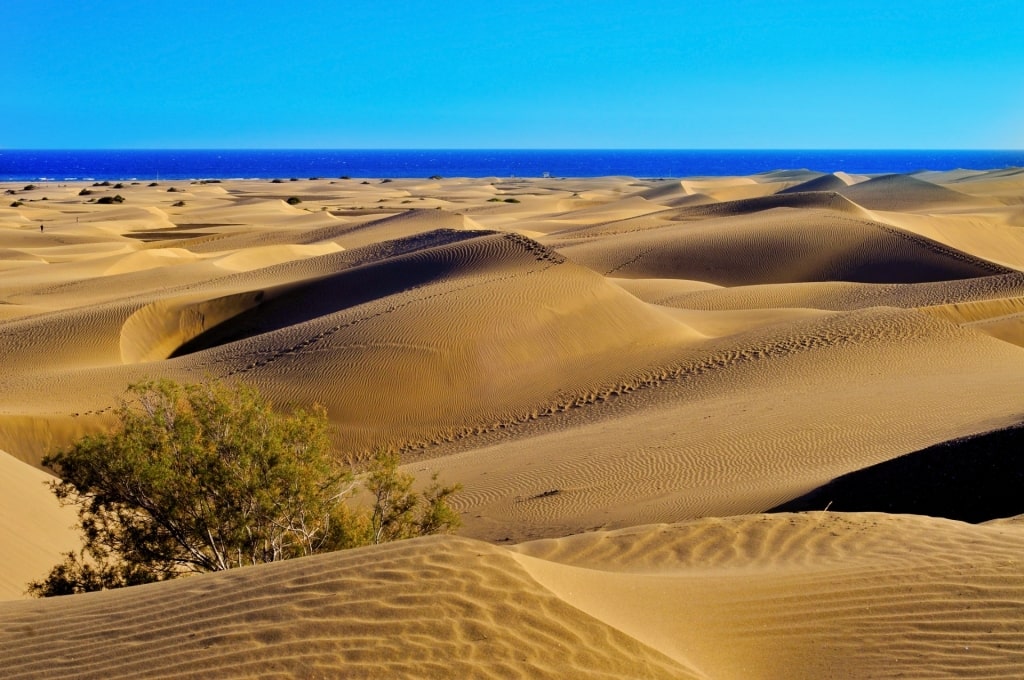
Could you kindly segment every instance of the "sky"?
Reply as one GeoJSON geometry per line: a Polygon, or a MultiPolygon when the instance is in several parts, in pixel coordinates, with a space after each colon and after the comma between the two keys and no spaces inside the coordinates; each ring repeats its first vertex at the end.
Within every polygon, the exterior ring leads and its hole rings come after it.
{"type": "Polygon", "coordinates": [[[3,67],[7,74],[0,98],[0,148],[320,148],[997,149],[1024,149],[1024,1],[894,0],[665,2],[502,2],[420,1],[300,3],[275,1],[150,3],[34,0],[6,11],[3,67]]]}

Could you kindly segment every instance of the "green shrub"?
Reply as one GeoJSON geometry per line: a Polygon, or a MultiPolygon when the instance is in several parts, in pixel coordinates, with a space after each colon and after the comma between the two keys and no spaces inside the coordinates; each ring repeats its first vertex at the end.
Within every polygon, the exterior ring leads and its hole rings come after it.
{"type": "Polygon", "coordinates": [[[113,196],[104,196],[96,200],[97,204],[119,204],[124,202],[125,200],[120,194],[113,196]]]}
{"type": "Polygon", "coordinates": [[[82,188],[78,194],[80,196],[86,196],[90,195],[94,192],[93,191],[87,188],[82,188]]]}
{"type": "Polygon", "coordinates": [[[302,202],[303,201],[299,198],[294,196],[292,196],[285,200],[290,205],[296,205],[302,202]]]}
{"type": "Polygon", "coordinates": [[[119,426],[109,434],[87,436],[65,450],[44,459],[62,478],[50,486],[62,503],[76,505],[85,547],[69,554],[43,580],[29,584],[29,593],[38,596],[62,595],[172,579],[189,573],[216,571],[415,536],[446,532],[458,526],[459,519],[447,502],[458,487],[433,483],[420,494],[412,493],[413,477],[399,471],[397,455],[379,453],[363,482],[373,501],[372,510],[351,510],[345,500],[359,489],[354,477],[330,450],[326,412],[320,407],[281,414],[251,385],[232,389],[219,382],[185,385],[164,380],[133,384],[117,412],[119,426]]]}

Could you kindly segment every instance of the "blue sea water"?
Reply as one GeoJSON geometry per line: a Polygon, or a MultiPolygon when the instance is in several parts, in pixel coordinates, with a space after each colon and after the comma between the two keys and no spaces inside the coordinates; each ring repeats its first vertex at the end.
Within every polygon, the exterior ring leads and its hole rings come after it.
{"type": "Polygon", "coordinates": [[[441,176],[446,177],[588,177],[618,175],[646,178],[745,175],[784,169],[807,169],[825,172],[842,171],[861,174],[909,173],[923,170],[990,169],[1024,166],[1024,150],[1006,151],[731,150],[65,150],[0,150],[0,181],[277,178],[342,177],[392,178],[441,176]]]}

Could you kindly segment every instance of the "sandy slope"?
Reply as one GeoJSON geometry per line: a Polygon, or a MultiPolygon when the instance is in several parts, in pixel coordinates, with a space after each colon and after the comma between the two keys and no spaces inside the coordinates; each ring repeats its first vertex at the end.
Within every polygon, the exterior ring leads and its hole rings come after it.
{"type": "Polygon", "coordinates": [[[399,449],[410,471],[462,483],[463,536],[183,582],[51,603],[3,603],[0,618],[26,673],[57,674],[136,675],[159,667],[193,673],[331,675],[342,662],[356,674],[557,676],[567,663],[576,676],[757,677],[1014,676],[1021,595],[1010,555],[1019,543],[1014,523],[973,527],[940,520],[876,515],[760,517],[764,511],[916,450],[927,468],[936,444],[1013,425],[1024,419],[1024,242],[1019,237],[1024,174],[1009,170],[868,177],[785,170],[751,177],[646,181],[629,178],[563,179],[328,180],[45,186],[28,193],[9,185],[23,206],[0,208],[0,458],[9,502],[0,513],[0,540],[13,546],[0,564],[0,597],[13,598],[69,545],[67,514],[56,510],[35,467],[47,452],[110,424],[112,409],[128,382],[152,376],[254,382],[280,404],[320,402],[331,414],[340,455],[360,456],[380,445],[399,449]],[[120,627],[121,655],[98,652],[107,616],[134,622],[120,627]],[[67,608],[68,622],[39,638],[40,622],[67,608]],[[46,656],[41,650],[69,637],[82,646],[46,656]],[[558,541],[523,545],[514,552],[492,546],[542,538],[558,541]],[[629,529],[719,516],[678,528],[629,529]],[[94,198],[117,192],[122,205],[97,205],[94,198]],[[597,539],[630,550],[592,552],[597,539]],[[962,596],[979,616],[954,615],[962,596]],[[565,538],[594,528],[620,531],[565,538]],[[232,633],[212,632],[229,619],[232,633]]]}
{"type": "Polygon", "coordinates": [[[6,677],[338,677],[617,677],[725,679],[911,677],[946,678],[1013,678],[1024,663],[1024,577],[1020,568],[1024,534],[1014,525],[971,526],[945,520],[899,515],[814,513],[701,520],[682,524],[649,526],[528,543],[509,549],[455,537],[428,538],[135,588],[46,601],[7,603],[0,611],[0,643],[6,651],[6,677]]]}
{"type": "Polygon", "coordinates": [[[0,544],[4,547],[0,554],[0,601],[24,596],[28,582],[43,578],[50,568],[61,559],[62,554],[78,546],[78,535],[72,528],[77,520],[74,507],[61,507],[46,484],[54,479],[51,475],[16,460],[5,452],[0,451],[0,544]]]}

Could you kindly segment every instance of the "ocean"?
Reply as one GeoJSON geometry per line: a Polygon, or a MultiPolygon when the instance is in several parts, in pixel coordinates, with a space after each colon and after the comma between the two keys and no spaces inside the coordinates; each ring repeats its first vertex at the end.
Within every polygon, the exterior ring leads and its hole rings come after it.
{"type": "Polygon", "coordinates": [[[423,177],[588,177],[622,175],[644,178],[745,175],[784,169],[806,169],[824,172],[842,171],[860,174],[910,173],[924,170],[995,169],[1024,166],[1024,151],[812,150],[174,150],[0,150],[0,181],[47,181],[161,179],[327,178],[350,177],[384,178],[423,177]]]}

